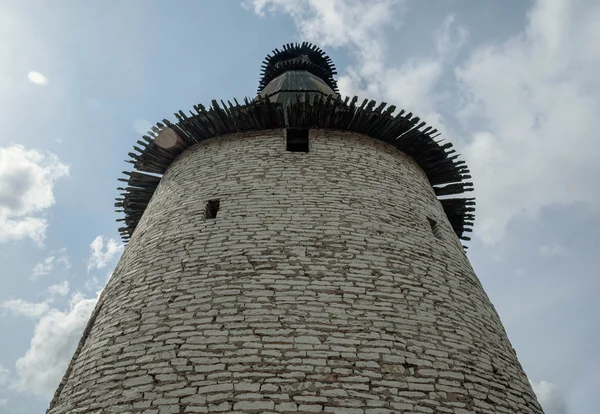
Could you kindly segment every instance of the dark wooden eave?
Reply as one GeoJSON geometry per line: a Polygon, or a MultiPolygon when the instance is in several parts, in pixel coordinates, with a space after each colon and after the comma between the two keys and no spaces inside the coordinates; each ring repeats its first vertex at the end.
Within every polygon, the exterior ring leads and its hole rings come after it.
{"type": "Polygon", "coordinates": [[[315,94],[326,97],[330,95],[335,99],[338,95],[330,86],[317,76],[305,70],[290,70],[281,74],[266,85],[259,94],[260,97],[267,98],[273,103],[280,103],[284,104],[289,102],[293,103],[296,99],[298,94],[307,94],[311,96],[315,94]]]}
{"type": "Polygon", "coordinates": [[[323,128],[361,133],[390,144],[414,159],[424,171],[441,203],[453,229],[461,240],[471,240],[464,234],[471,231],[474,218],[474,198],[464,198],[464,193],[473,190],[468,168],[452,148],[452,144],[436,140],[440,133],[415,116],[402,110],[394,114],[396,107],[365,100],[358,106],[358,97],[342,99],[338,96],[313,94],[307,93],[297,93],[295,101],[288,100],[284,103],[273,102],[267,97],[259,96],[254,100],[245,99],[244,104],[212,101],[212,105],[209,109],[197,104],[189,116],[181,111],[175,114],[177,122],[173,123],[166,119],[156,124],[129,154],[130,158],[127,162],[132,163],[136,171],[123,173],[127,176],[121,179],[128,186],[119,188],[122,192],[115,205],[124,215],[124,225],[119,230],[124,241],[128,241],[135,230],[160,181],[160,177],[180,154],[188,148],[207,139],[231,133],[291,127],[323,128]],[[167,136],[175,144],[166,149],[156,144],[167,136]]]}

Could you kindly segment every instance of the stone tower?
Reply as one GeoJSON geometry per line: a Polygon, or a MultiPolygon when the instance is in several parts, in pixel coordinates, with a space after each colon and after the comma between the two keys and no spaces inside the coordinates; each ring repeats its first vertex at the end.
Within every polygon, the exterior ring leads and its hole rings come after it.
{"type": "Polygon", "coordinates": [[[467,167],[457,159],[450,144],[436,140],[436,131],[409,113],[372,102],[339,97],[332,61],[317,47],[304,43],[287,45],[266,57],[257,97],[242,104],[213,101],[209,110],[198,104],[190,115],[179,112],[175,123],[163,120],[139,141],[130,157],[136,171],[126,173],[123,197],[116,203],[125,213],[122,235],[129,242],[111,279],[102,294],[65,375],[47,413],[285,413],[289,412],[368,413],[528,414],[542,412],[499,319],[470,265],[460,241],[472,223],[473,201],[461,195],[471,188],[467,167]]]}

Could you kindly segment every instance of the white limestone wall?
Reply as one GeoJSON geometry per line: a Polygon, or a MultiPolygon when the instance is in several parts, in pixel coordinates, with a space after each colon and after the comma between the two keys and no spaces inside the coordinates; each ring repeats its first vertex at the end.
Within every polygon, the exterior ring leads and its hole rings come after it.
{"type": "Polygon", "coordinates": [[[270,413],[274,412],[520,414],[542,413],[495,311],[477,279],[423,172],[414,162],[389,145],[355,133],[311,129],[310,153],[287,153],[283,129],[218,137],[187,150],[167,171],[104,292],[73,361],[51,405],[49,413],[200,413],[211,412],[270,413]],[[220,198],[220,209],[216,219],[204,220],[205,203],[220,198]],[[439,223],[439,238],[432,233],[427,217],[439,223]]]}

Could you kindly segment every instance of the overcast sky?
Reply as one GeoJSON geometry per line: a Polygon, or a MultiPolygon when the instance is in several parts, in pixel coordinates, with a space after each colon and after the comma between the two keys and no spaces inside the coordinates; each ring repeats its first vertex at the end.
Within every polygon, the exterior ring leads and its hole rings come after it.
{"type": "Polygon", "coordinates": [[[476,224],[468,255],[500,315],[519,358],[547,414],[596,414],[600,405],[600,305],[597,299],[600,288],[600,178],[600,123],[600,3],[596,0],[494,1],[312,0],[182,1],[72,1],[0,0],[0,377],[0,413],[27,414],[44,411],[64,371],[98,296],[123,250],[113,207],[121,171],[130,168],[124,161],[136,140],[153,123],[198,103],[209,104],[211,99],[254,96],[262,60],[269,51],[291,41],[309,40],[321,46],[337,64],[341,94],[385,101],[413,112],[435,126],[458,147],[471,168],[477,196],[476,224]]]}

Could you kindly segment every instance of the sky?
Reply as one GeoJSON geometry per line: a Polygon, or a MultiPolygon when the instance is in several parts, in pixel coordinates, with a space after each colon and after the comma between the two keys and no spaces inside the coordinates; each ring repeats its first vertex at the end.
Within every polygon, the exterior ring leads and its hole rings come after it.
{"type": "Polygon", "coordinates": [[[214,99],[253,97],[257,88],[261,61],[273,49],[289,42],[308,40],[322,47],[336,63],[341,94],[384,101],[417,114],[454,143],[472,170],[477,208],[473,238],[467,254],[501,318],[519,358],[547,414],[596,414],[600,401],[600,303],[595,299],[600,289],[600,194],[599,177],[600,83],[600,2],[593,0],[453,0],[424,2],[413,0],[254,0],[213,2],[133,0],[100,2],[0,0],[0,414],[43,413],[65,370],[99,294],[109,278],[123,250],[113,205],[128,153],[150,124],[214,99]]]}

